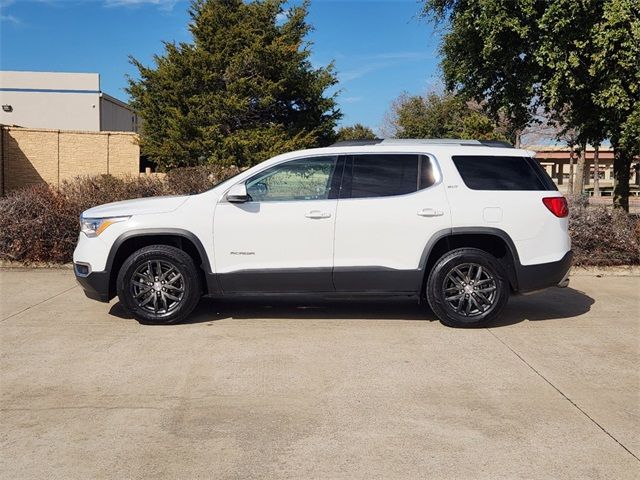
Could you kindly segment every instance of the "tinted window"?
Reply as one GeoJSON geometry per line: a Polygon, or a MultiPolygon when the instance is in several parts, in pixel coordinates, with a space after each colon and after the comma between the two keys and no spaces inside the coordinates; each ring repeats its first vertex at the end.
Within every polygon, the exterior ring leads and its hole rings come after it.
{"type": "Polygon", "coordinates": [[[452,159],[464,182],[470,189],[479,190],[517,190],[524,191],[547,190],[556,190],[555,186],[544,170],[538,165],[536,161],[528,157],[508,156],[453,156],[452,159]]]}
{"type": "Polygon", "coordinates": [[[428,158],[417,155],[395,154],[372,154],[350,156],[347,167],[347,173],[340,196],[350,198],[380,197],[406,194],[415,192],[420,188],[426,188],[434,183],[434,177],[433,168],[428,158]]]}
{"type": "Polygon", "coordinates": [[[256,175],[246,182],[247,191],[253,201],[265,202],[270,201],[310,200],[327,199],[331,190],[331,179],[337,163],[337,157],[318,157],[295,160],[274,166],[256,175]]]}
{"type": "Polygon", "coordinates": [[[422,155],[419,162],[420,164],[420,170],[419,189],[427,188],[431,186],[435,183],[436,179],[436,175],[433,163],[429,157],[422,155]]]}

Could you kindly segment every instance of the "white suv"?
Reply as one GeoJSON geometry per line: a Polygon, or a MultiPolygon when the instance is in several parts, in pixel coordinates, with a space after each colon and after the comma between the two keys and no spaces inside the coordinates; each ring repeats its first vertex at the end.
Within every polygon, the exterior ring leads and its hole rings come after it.
{"type": "Polygon", "coordinates": [[[527,292],[551,286],[566,286],[572,256],[567,228],[568,203],[530,153],[493,142],[454,140],[376,140],[339,143],[330,147],[287,153],[263,162],[201,194],[124,201],[91,208],[82,214],[79,241],[74,253],[75,275],[89,297],[106,303],[116,295],[136,319],[146,323],[174,323],[188,316],[203,294],[215,297],[264,294],[336,297],[387,296],[409,296],[426,301],[443,323],[453,326],[474,326],[498,317],[511,292],[527,292]]]}

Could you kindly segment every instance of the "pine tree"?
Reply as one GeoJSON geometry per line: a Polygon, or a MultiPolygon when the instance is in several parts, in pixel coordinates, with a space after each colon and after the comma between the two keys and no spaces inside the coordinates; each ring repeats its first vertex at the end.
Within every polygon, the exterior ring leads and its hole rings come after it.
{"type": "Polygon", "coordinates": [[[307,4],[284,10],[284,0],[268,0],[245,3],[241,0],[193,0],[190,9],[191,20],[189,26],[194,41],[187,43],[165,43],[165,53],[154,57],[155,67],[147,67],[132,57],[131,62],[139,69],[140,79],[129,79],[129,93],[134,107],[143,118],[141,141],[142,153],[164,170],[174,167],[212,163],[219,164],[251,165],[282,152],[327,144],[334,139],[334,128],[341,115],[336,105],[335,95],[326,92],[338,82],[332,66],[314,68],[310,62],[310,43],[305,39],[311,28],[306,22],[307,4]]]}

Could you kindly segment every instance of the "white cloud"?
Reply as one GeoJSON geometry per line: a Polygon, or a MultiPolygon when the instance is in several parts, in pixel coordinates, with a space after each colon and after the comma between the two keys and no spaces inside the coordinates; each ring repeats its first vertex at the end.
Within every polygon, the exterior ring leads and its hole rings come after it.
{"type": "Polygon", "coordinates": [[[372,64],[364,65],[358,68],[351,69],[338,74],[341,82],[346,82],[360,78],[372,72],[388,67],[390,65],[384,64],[378,64],[372,64]]]}
{"type": "Polygon", "coordinates": [[[426,59],[431,57],[433,55],[431,53],[423,51],[406,51],[402,52],[389,52],[373,54],[365,58],[385,60],[411,60],[426,59]]]}
{"type": "MultiPolygon", "coordinates": [[[[52,5],[78,3],[82,1],[92,1],[101,3],[108,7],[132,7],[146,5],[154,5],[164,10],[171,10],[175,5],[181,1],[189,1],[187,0],[30,0],[33,2],[42,3],[52,5]]],[[[5,8],[16,3],[16,0],[0,0],[0,8],[5,8]]]]}
{"type": "Polygon", "coordinates": [[[289,12],[288,10],[285,10],[277,14],[276,19],[276,23],[281,24],[285,22],[287,20],[289,12]]]}
{"type": "Polygon", "coordinates": [[[347,97],[341,98],[340,102],[346,104],[350,104],[357,103],[363,100],[363,97],[359,96],[351,96],[347,97]]]}
{"type": "Polygon", "coordinates": [[[107,7],[132,7],[146,5],[154,5],[159,7],[160,9],[169,11],[172,10],[175,5],[180,0],[104,0],[107,7]]]}
{"type": "MultiPolygon", "coordinates": [[[[416,51],[402,51],[400,52],[384,52],[348,58],[348,63],[354,67],[339,74],[339,77],[342,82],[348,82],[364,76],[373,72],[389,68],[410,62],[414,62],[423,60],[433,58],[432,52],[416,51]]],[[[347,64],[347,59],[343,62],[347,64]]]]}
{"type": "Polygon", "coordinates": [[[19,19],[13,15],[7,14],[5,9],[14,3],[14,0],[0,0],[0,15],[0,23],[11,23],[15,25],[19,25],[21,23],[19,19]]]}
{"type": "Polygon", "coordinates": [[[6,22],[11,23],[15,25],[19,25],[21,23],[19,19],[16,17],[12,15],[0,15],[0,22],[6,22]]]}

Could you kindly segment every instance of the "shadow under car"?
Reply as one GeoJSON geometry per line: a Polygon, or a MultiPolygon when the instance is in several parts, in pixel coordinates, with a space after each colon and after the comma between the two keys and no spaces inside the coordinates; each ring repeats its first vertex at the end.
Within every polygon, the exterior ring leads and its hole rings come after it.
{"type": "MultiPolygon", "coordinates": [[[[434,321],[438,319],[424,302],[420,304],[416,299],[401,298],[351,299],[287,299],[263,296],[264,297],[222,298],[203,298],[196,309],[183,324],[205,323],[225,319],[251,319],[255,318],[280,319],[363,320],[434,321]]],[[[492,328],[516,324],[525,321],[560,320],[579,316],[589,311],[595,300],[584,293],[569,287],[564,289],[552,288],[528,295],[516,295],[511,297],[500,318],[482,326],[492,328]]],[[[116,302],[111,308],[109,313],[114,316],[127,319],[133,318],[120,303],[116,302]]]]}

